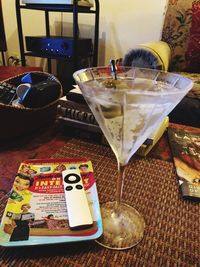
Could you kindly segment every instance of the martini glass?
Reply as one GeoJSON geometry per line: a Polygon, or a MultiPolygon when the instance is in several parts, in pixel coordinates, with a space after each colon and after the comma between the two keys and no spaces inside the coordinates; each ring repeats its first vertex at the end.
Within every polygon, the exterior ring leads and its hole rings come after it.
{"type": "MultiPolygon", "coordinates": [[[[192,87],[192,81],[177,74],[169,73],[156,70],[127,67],[120,67],[113,74],[113,69],[109,67],[96,67],[94,68],[82,69],[73,74],[74,79],[80,88],[101,129],[104,134],[116,157],[118,165],[118,176],[116,186],[116,201],[101,204],[101,212],[103,224],[103,235],[96,241],[100,244],[108,248],[115,249],[126,249],[134,246],[140,242],[143,236],[145,225],[144,219],[137,210],[122,201],[122,192],[126,166],[132,156],[143,143],[165,118],[169,113],[180,101],[192,87]]],[[[130,177],[126,179],[134,179],[134,177],[130,177]]]]}

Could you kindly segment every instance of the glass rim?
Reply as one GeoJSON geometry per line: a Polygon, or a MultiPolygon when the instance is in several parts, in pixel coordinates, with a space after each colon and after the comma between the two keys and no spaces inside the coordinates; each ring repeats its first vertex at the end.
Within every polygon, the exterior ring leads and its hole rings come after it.
{"type": "MultiPolygon", "coordinates": [[[[173,85],[168,82],[169,87],[171,84],[171,88],[175,88],[177,90],[171,90],[173,91],[168,90],[164,92],[162,91],[139,90],[136,89],[132,90],[127,88],[121,89],[117,89],[117,92],[125,92],[129,91],[130,94],[135,94],[152,95],[159,95],[157,94],[164,95],[171,95],[176,94],[182,92],[186,92],[186,93],[191,89],[194,84],[194,82],[189,78],[184,76],[179,73],[177,73],[161,70],[155,69],[145,68],[126,66],[118,66],[120,67],[116,70],[118,75],[120,75],[120,71],[126,70],[130,70],[132,69],[137,71],[138,70],[155,73],[156,74],[158,74],[156,78],[152,79],[147,77],[147,81],[149,78],[149,80],[156,81],[157,77],[161,74],[168,74],[172,77],[177,78],[177,80],[173,85]],[[185,80],[188,84],[183,88],[179,88],[175,86],[179,79],[185,80]]],[[[109,65],[105,66],[101,66],[84,68],[78,70],[73,73],[73,77],[76,82],[79,83],[87,83],[88,81],[83,82],[83,81],[77,79],[79,73],[80,74],[86,72],[84,71],[104,70],[110,69],[110,74],[112,73],[111,69],[109,65]]],[[[105,90],[112,92],[116,90],[115,88],[105,88],[105,90]]],[[[140,79],[144,78],[146,77],[140,77],[142,78],[140,79]]]]}

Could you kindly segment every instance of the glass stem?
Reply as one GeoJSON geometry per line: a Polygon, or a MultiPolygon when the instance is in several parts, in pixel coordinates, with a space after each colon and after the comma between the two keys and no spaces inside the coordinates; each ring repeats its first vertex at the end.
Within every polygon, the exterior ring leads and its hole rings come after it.
{"type": "Polygon", "coordinates": [[[126,165],[123,165],[118,162],[118,175],[117,184],[116,199],[116,209],[117,209],[121,202],[123,187],[124,181],[124,177],[125,173],[126,165]]]}

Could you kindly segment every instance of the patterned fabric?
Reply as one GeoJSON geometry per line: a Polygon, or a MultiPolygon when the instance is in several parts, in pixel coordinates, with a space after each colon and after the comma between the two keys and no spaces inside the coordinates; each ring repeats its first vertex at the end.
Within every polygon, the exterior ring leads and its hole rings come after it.
{"type": "Polygon", "coordinates": [[[200,73],[200,1],[194,1],[192,7],[192,24],[190,30],[190,37],[186,54],[187,69],[193,72],[197,72],[200,73]]]}
{"type": "Polygon", "coordinates": [[[172,71],[188,71],[198,73],[200,72],[200,42],[199,44],[200,36],[200,0],[169,0],[169,4],[165,20],[163,29],[162,40],[166,42],[171,46],[172,52],[172,57],[170,69],[172,71]]]}

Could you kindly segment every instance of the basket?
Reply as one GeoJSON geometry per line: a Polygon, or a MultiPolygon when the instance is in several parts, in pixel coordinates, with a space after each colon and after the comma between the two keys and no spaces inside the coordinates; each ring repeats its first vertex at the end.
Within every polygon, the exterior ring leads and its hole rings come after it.
{"type": "Polygon", "coordinates": [[[34,79],[33,79],[35,84],[42,79],[52,80],[57,82],[59,86],[57,87],[56,92],[52,92],[53,97],[50,102],[46,105],[36,108],[28,108],[24,107],[22,108],[17,106],[7,105],[0,102],[0,122],[1,124],[0,139],[8,139],[21,136],[36,131],[41,128],[43,128],[48,125],[49,125],[55,121],[57,113],[57,106],[59,98],[62,96],[63,91],[62,86],[58,79],[49,73],[32,71],[32,72],[24,73],[13,77],[8,79],[1,82],[8,82],[13,84],[17,86],[21,83],[21,79],[24,75],[29,74],[33,75],[34,79]]]}

